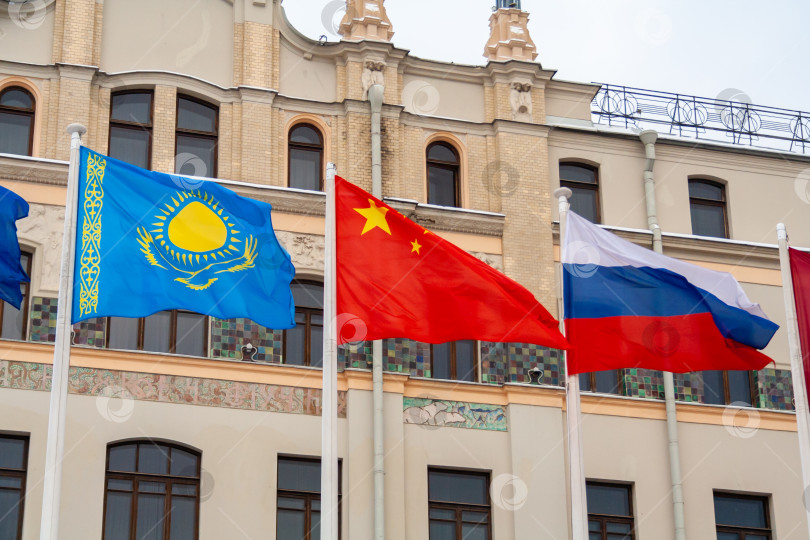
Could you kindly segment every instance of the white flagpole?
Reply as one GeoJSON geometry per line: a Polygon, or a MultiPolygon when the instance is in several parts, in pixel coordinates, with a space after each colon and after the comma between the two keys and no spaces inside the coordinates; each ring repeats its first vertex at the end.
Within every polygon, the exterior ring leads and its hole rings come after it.
{"type": "MultiPolygon", "coordinates": [[[[803,496],[807,499],[810,488],[810,416],[802,355],[798,331],[798,326],[795,300],[788,248],[788,238],[785,224],[779,223],[777,229],[783,292],[785,301],[786,321],[794,397],[803,485],[803,496]]],[[[810,533],[810,519],[807,520],[807,526],[810,533]]],[[[805,500],[805,506],[809,501],[805,500]]]]}
{"type": "MultiPolygon", "coordinates": [[[[587,540],[588,536],[586,493],[586,482],[584,468],[584,456],[582,439],[579,376],[570,374],[567,365],[567,353],[564,353],[566,361],[566,417],[568,436],[569,489],[570,495],[572,536],[573,540],[587,540]]],[[[568,199],[573,192],[568,188],[557,188],[552,195],[559,201],[560,238],[560,250],[563,255],[567,230],[567,215],[569,206],[568,199]]],[[[564,319],[564,267],[562,267],[560,288],[562,292],[559,313],[561,325],[561,331],[565,334],[564,319]]]]}
{"type": "Polygon", "coordinates": [[[82,125],[73,123],[68,126],[67,131],[71,136],[71,143],[65,211],[57,316],[46,450],[45,472],[43,484],[43,498],[40,531],[40,540],[57,540],[58,532],[61,491],[62,467],[64,455],[64,444],[70,356],[71,325],[74,264],[80,147],[82,143],[81,137],[88,130],[82,125]]]}
{"type": "Polygon", "coordinates": [[[323,362],[322,419],[321,513],[321,540],[338,540],[338,484],[337,405],[337,347],[336,318],[336,239],[335,185],[336,167],[332,162],[327,165],[326,187],[325,248],[324,283],[324,331],[323,362]]]}

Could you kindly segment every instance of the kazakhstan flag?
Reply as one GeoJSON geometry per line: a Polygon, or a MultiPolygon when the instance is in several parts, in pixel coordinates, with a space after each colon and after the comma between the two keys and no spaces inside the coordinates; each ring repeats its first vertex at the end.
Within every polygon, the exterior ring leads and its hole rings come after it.
{"type": "Polygon", "coordinates": [[[82,147],[81,152],[73,309],[73,322],[105,316],[143,317],[162,310],[181,309],[225,319],[243,317],[269,328],[285,329],[294,327],[294,304],[290,288],[294,270],[289,254],[279,244],[271,224],[271,205],[243,197],[212,182],[144,170],[82,147]]]}

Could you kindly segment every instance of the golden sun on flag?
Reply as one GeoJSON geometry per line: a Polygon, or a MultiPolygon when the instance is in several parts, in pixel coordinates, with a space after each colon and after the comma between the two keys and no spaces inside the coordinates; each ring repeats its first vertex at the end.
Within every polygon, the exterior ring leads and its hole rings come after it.
{"type": "Polygon", "coordinates": [[[243,237],[230,216],[210,194],[200,190],[176,192],[170,203],[163,203],[154,217],[156,221],[150,224],[154,228],[139,227],[137,231],[142,252],[151,265],[180,273],[174,280],[185,284],[191,290],[204,290],[217,280],[214,274],[242,271],[253,267],[257,252],[257,243],[253,236],[243,237]]]}

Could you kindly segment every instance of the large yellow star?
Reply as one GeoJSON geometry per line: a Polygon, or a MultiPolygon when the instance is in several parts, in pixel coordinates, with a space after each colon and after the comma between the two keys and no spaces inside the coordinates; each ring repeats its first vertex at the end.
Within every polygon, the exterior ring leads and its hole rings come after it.
{"type": "Polygon", "coordinates": [[[388,210],[388,208],[378,207],[373,200],[369,199],[370,208],[355,208],[355,210],[367,220],[361,233],[363,235],[371,230],[375,228],[379,228],[391,235],[390,229],[385,217],[388,210]]]}
{"type": "Polygon", "coordinates": [[[416,252],[418,256],[420,253],[419,249],[420,250],[423,246],[418,243],[418,239],[416,239],[410,244],[412,245],[412,249],[411,253],[416,252]]]}

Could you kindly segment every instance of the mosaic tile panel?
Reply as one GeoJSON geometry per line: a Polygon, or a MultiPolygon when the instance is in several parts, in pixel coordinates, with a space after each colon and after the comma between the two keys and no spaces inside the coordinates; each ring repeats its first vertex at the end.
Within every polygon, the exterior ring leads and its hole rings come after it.
{"type": "MultiPolygon", "coordinates": [[[[69,393],[78,395],[93,396],[120,397],[126,399],[272,412],[311,415],[321,415],[321,389],[316,389],[222,380],[128,372],[90,368],[71,367],[69,374],[69,393]]],[[[49,365],[12,361],[0,361],[0,388],[50,391],[51,369],[49,365]]],[[[347,410],[346,392],[338,392],[338,416],[345,419],[347,410]]]]}
{"type": "Polygon", "coordinates": [[[540,384],[558,386],[563,384],[565,375],[562,357],[560,351],[532,344],[514,343],[509,343],[507,348],[508,352],[508,362],[506,382],[530,383],[529,370],[537,366],[544,371],[540,379],[540,384]]]}
{"type": "Polygon", "coordinates": [[[268,329],[245,318],[230,319],[226,320],[211,318],[211,358],[229,358],[238,360],[242,358],[241,348],[249,342],[259,350],[253,360],[258,362],[281,363],[283,359],[283,331],[268,329]]]}
{"type": "Polygon", "coordinates": [[[623,377],[624,395],[650,399],[664,399],[665,395],[663,376],[663,372],[638,368],[632,368],[623,370],[623,377]]]}
{"type": "Polygon", "coordinates": [[[766,368],[754,374],[757,382],[759,401],[758,406],[762,408],[791,411],[794,410],[792,382],[791,371],[771,368],[766,368]]]}
{"type": "Polygon", "coordinates": [[[81,345],[98,348],[104,348],[106,345],[106,318],[92,318],[73,325],[73,333],[74,331],[73,342],[74,345],[81,345]]]}
{"type": "Polygon", "coordinates": [[[387,371],[409,374],[414,377],[431,377],[430,348],[429,344],[421,343],[411,340],[398,338],[384,340],[383,347],[384,366],[387,371]]]}
{"type": "Polygon", "coordinates": [[[403,422],[407,424],[415,424],[423,426],[450,427],[496,431],[507,431],[507,421],[505,409],[499,406],[422,398],[404,397],[403,402],[403,422]]]}
{"type": "Polygon", "coordinates": [[[507,344],[492,342],[482,342],[480,346],[481,370],[481,382],[488,384],[502,384],[506,381],[508,376],[507,349],[507,344]]]}
{"type": "Polygon", "coordinates": [[[339,346],[338,351],[338,365],[348,367],[362,369],[372,369],[373,358],[372,343],[364,341],[356,344],[347,344],[339,346]]]}
{"type": "Polygon", "coordinates": [[[32,297],[30,321],[30,341],[39,342],[55,342],[57,310],[57,299],[45,297],[32,297]]]}
{"type": "Polygon", "coordinates": [[[681,401],[695,403],[703,403],[704,387],[702,375],[698,372],[694,373],[675,373],[673,378],[675,395],[676,400],[681,401]]]}

